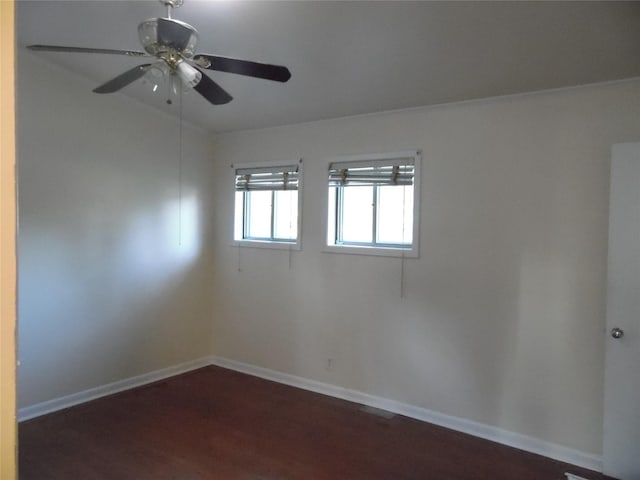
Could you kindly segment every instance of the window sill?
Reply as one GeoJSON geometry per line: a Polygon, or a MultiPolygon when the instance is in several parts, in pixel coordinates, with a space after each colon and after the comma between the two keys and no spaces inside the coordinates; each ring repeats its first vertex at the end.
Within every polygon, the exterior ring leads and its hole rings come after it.
{"type": "Polygon", "coordinates": [[[352,254],[363,255],[377,256],[394,257],[415,258],[419,257],[418,251],[416,247],[408,248],[400,248],[368,246],[334,245],[325,245],[323,249],[324,253],[352,254]]]}
{"type": "Polygon", "coordinates": [[[301,246],[300,242],[284,242],[270,241],[248,240],[234,240],[231,245],[236,247],[263,248],[269,249],[288,250],[301,251],[301,246]]]}

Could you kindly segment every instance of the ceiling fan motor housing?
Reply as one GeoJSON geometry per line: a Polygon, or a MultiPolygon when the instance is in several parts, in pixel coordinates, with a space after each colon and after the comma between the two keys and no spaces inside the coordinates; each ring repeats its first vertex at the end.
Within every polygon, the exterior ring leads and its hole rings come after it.
{"type": "Polygon", "coordinates": [[[138,27],[138,32],[140,41],[147,53],[156,56],[161,56],[167,53],[177,53],[186,58],[192,57],[195,51],[198,39],[198,34],[194,27],[184,22],[169,18],[151,18],[140,23],[138,27]]]}

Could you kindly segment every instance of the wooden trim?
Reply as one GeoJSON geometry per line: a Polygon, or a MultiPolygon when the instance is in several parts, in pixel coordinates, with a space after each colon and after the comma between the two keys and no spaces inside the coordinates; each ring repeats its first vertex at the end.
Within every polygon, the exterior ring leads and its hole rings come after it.
{"type": "Polygon", "coordinates": [[[16,226],[15,167],[15,0],[1,0],[0,5],[0,82],[0,276],[0,478],[9,480],[16,478],[16,418],[15,414],[16,402],[16,364],[15,351],[16,313],[16,226]]]}

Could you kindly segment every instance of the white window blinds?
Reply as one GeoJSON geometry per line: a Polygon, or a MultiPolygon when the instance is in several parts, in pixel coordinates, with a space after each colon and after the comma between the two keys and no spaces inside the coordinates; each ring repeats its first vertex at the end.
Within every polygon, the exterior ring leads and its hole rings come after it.
{"type": "Polygon", "coordinates": [[[285,165],[283,166],[247,168],[236,168],[235,191],[262,191],[297,190],[299,182],[299,169],[298,165],[285,165]]]}
{"type": "Polygon", "coordinates": [[[379,185],[413,185],[415,167],[413,158],[400,158],[396,159],[390,159],[363,161],[341,162],[337,162],[329,164],[329,185],[334,187],[356,185],[364,186],[379,185]]]}

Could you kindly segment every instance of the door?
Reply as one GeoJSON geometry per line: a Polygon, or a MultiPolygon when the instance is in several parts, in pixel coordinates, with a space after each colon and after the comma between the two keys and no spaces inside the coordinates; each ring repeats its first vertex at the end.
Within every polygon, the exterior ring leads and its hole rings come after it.
{"type": "Polygon", "coordinates": [[[605,350],[605,397],[603,457],[605,473],[621,480],[640,480],[640,143],[614,144],[612,152],[609,231],[606,337],[605,350]]]}

